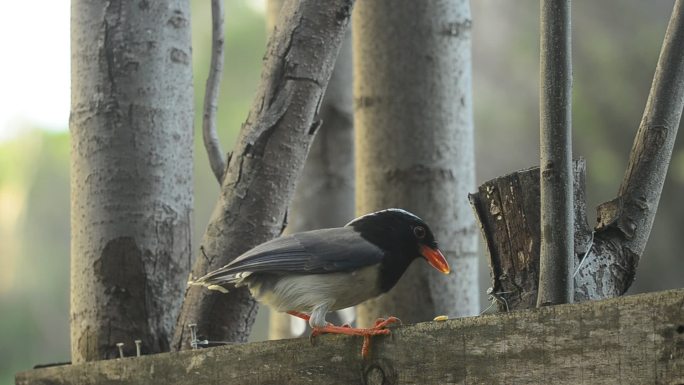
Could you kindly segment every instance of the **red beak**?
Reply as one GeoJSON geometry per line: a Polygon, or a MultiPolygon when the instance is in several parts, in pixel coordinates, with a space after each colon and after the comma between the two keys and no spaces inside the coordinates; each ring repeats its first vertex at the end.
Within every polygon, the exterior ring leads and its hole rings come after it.
{"type": "Polygon", "coordinates": [[[434,249],[428,246],[420,245],[420,252],[431,266],[445,274],[449,274],[450,268],[447,261],[444,256],[439,249],[434,249]]]}

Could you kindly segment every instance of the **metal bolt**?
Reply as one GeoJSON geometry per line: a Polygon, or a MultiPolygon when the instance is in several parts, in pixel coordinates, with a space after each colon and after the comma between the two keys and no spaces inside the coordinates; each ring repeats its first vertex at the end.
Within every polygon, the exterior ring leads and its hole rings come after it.
{"type": "Polygon", "coordinates": [[[123,349],[124,343],[120,342],[115,345],[118,347],[119,353],[120,358],[124,358],[124,354],[123,349]]]}
{"type": "Polygon", "coordinates": [[[136,346],[136,356],[139,357],[141,356],[141,345],[142,341],[140,340],[135,340],[134,342],[136,346]]]}

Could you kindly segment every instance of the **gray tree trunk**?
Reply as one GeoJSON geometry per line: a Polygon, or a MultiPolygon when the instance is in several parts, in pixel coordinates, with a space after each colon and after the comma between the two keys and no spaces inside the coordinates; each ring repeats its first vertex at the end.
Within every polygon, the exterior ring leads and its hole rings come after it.
{"type": "MultiPolygon", "coordinates": [[[[292,200],[288,214],[287,234],[316,229],[341,226],[351,220],[354,215],[353,104],[352,93],[352,57],[351,30],[348,30],[339,52],[321,107],[320,114],[322,125],[314,139],[292,200]]],[[[288,314],[271,311],[270,315],[269,332],[269,339],[279,339],[296,337],[292,334],[291,322],[301,322],[288,314]]],[[[267,5],[267,29],[272,32],[284,0],[268,0],[267,5]]]]}
{"type": "Polygon", "coordinates": [[[437,239],[452,268],[452,275],[444,276],[422,261],[415,262],[393,290],[380,298],[358,306],[358,320],[363,325],[371,325],[377,316],[394,315],[409,323],[428,320],[439,314],[459,316],[476,314],[479,310],[477,271],[477,238],[475,221],[468,207],[467,194],[475,188],[471,84],[471,20],[469,2],[465,0],[360,0],[354,20],[354,81],[356,148],[356,199],[357,215],[390,207],[404,208],[426,220],[436,234],[437,239]]]}
{"type": "Polygon", "coordinates": [[[191,262],[191,220],[193,200],[193,95],[189,1],[171,0],[163,2],[90,1],[74,0],[72,4],[71,43],[72,54],[71,159],[71,327],[72,361],[76,363],[119,356],[116,343],[124,342],[127,354],[135,354],[134,340],[141,339],[144,353],[155,353],[167,350],[191,262]]]}
{"type": "MultiPolygon", "coordinates": [[[[240,133],[233,154],[229,159],[219,198],[202,241],[201,254],[193,267],[192,276],[199,277],[226,264],[252,247],[278,236],[283,230],[287,208],[293,194],[296,180],[302,169],[312,139],[320,123],[317,117],[322,98],[347,28],[354,0],[331,0],[323,3],[317,0],[287,0],[275,31],[270,38],[260,86],[247,120],[240,133]]],[[[224,294],[193,286],[187,290],[172,342],[173,349],[190,349],[188,324],[197,324],[199,334],[208,340],[219,341],[247,341],[258,307],[244,287],[224,294]]]]}

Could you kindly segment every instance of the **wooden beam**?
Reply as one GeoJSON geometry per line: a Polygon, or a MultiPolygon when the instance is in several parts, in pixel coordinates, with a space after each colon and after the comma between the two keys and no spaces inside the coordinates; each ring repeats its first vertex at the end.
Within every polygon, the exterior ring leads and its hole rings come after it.
{"type": "Polygon", "coordinates": [[[88,363],[77,365],[46,368],[19,373],[16,378],[17,385],[116,384],[241,384],[502,384],[544,383],[563,384],[684,384],[684,288],[602,301],[556,306],[517,312],[418,324],[395,329],[392,335],[375,339],[369,360],[364,361],[360,356],[361,338],[322,335],[313,347],[306,338],[245,344],[88,363]]]}

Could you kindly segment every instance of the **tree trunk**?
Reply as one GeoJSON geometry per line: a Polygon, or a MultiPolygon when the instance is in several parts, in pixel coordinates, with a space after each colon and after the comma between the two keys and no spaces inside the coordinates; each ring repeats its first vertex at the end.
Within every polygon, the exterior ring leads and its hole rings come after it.
{"type": "MultiPolygon", "coordinates": [[[[276,237],[284,228],[287,207],[294,191],[295,182],[302,169],[312,139],[321,122],[316,117],[339,49],[345,34],[354,0],[333,0],[323,3],[316,0],[288,0],[285,4],[275,31],[271,36],[266,54],[260,87],[249,115],[241,131],[233,153],[229,159],[219,198],[202,241],[201,254],[193,267],[192,276],[199,277],[226,264],[252,247],[276,237]]],[[[193,285],[187,290],[175,331],[173,342],[173,349],[190,349],[188,324],[197,324],[198,333],[206,339],[216,341],[247,341],[258,307],[245,287],[223,294],[193,285]]]]}
{"type": "Polygon", "coordinates": [[[164,2],[130,2],[120,1],[98,2],[74,0],[72,4],[72,35],[71,184],[71,330],[72,358],[73,363],[118,357],[117,343],[123,343],[127,354],[135,354],[134,340],[141,339],[144,354],[168,351],[170,337],[191,263],[191,220],[193,200],[193,95],[189,1],[171,0],[164,2]]]}
{"type": "Polygon", "coordinates": [[[358,307],[358,320],[363,325],[371,325],[377,316],[395,315],[409,323],[428,320],[439,314],[459,316],[476,314],[479,310],[477,274],[477,230],[467,202],[467,193],[474,188],[474,158],[472,120],[470,43],[471,25],[469,2],[448,0],[360,0],[354,22],[355,110],[357,187],[356,194],[357,215],[390,207],[404,208],[423,218],[431,227],[454,272],[449,276],[443,276],[421,261],[414,263],[392,292],[358,307]]]}
{"type": "MultiPolygon", "coordinates": [[[[322,102],[320,114],[322,125],[314,139],[301,175],[297,184],[288,214],[288,224],[285,232],[292,233],[322,228],[337,227],[349,222],[354,216],[353,104],[352,93],[352,59],[351,30],[348,30],[338,56],[322,102]]],[[[269,339],[293,338],[291,323],[303,321],[287,314],[272,311],[270,314],[269,339]]],[[[267,29],[272,32],[284,0],[268,0],[267,5],[267,29]]]]}

